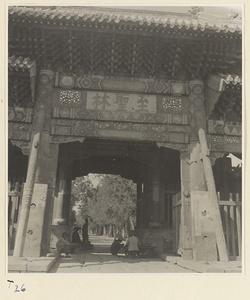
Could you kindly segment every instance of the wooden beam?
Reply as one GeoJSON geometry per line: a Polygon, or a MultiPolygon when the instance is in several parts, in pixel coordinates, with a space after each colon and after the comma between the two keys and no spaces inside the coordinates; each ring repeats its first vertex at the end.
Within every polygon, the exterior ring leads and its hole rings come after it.
{"type": "Polygon", "coordinates": [[[211,163],[209,158],[208,155],[209,150],[208,150],[206,138],[204,129],[200,128],[198,133],[200,142],[203,161],[205,175],[209,196],[209,197],[211,204],[211,216],[214,222],[214,225],[216,238],[218,249],[220,260],[225,262],[229,261],[226,245],[221,219],[216,191],[214,179],[211,163]]]}

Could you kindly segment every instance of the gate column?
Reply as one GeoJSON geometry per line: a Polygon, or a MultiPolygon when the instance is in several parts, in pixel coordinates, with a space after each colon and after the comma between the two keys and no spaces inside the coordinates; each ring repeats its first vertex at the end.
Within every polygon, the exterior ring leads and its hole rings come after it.
{"type": "Polygon", "coordinates": [[[54,144],[50,144],[50,124],[53,100],[54,73],[49,70],[41,70],[39,74],[36,102],[34,112],[33,129],[31,139],[31,144],[28,168],[26,182],[24,186],[22,205],[18,223],[17,234],[14,252],[14,256],[37,256],[45,255],[49,248],[51,226],[53,206],[53,198],[57,166],[58,152],[58,145],[54,144]]]}
{"type": "Polygon", "coordinates": [[[151,226],[154,227],[159,227],[160,223],[160,198],[161,178],[161,171],[160,166],[158,161],[156,161],[153,166],[152,171],[152,209],[151,226]]]}
{"type": "Polygon", "coordinates": [[[204,167],[201,154],[201,147],[199,141],[198,132],[200,128],[206,130],[206,121],[204,101],[204,85],[202,81],[198,80],[189,81],[189,86],[190,92],[188,97],[189,103],[190,136],[189,155],[182,155],[181,160],[181,177],[182,183],[181,187],[182,191],[181,234],[181,242],[180,242],[182,254],[184,259],[205,260],[209,261],[217,259],[216,242],[213,224],[213,222],[210,217],[211,210],[204,170],[204,167]]]}

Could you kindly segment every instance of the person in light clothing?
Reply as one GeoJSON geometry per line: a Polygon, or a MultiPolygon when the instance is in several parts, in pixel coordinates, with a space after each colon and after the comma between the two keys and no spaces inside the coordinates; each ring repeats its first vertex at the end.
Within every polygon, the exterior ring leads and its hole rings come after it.
{"type": "Polygon", "coordinates": [[[140,243],[139,239],[135,236],[135,232],[133,229],[130,233],[130,237],[129,237],[126,245],[128,250],[128,257],[130,257],[134,258],[139,256],[140,244],[140,243]]]}

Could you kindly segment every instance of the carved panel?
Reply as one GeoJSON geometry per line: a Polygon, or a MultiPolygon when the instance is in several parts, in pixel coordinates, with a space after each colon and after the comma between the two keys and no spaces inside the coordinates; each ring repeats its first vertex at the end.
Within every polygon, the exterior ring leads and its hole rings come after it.
{"type": "Polygon", "coordinates": [[[50,137],[50,142],[53,143],[67,143],[71,142],[78,141],[82,143],[84,141],[84,137],[80,137],[64,136],[54,136],[54,135],[50,137]]]}
{"type": "Polygon", "coordinates": [[[63,120],[53,119],[51,131],[52,135],[70,136],[99,137],[105,137],[123,139],[135,139],[153,141],[163,141],[177,143],[188,143],[189,139],[187,132],[188,132],[188,126],[157,125],[147,124],[139,124],[128,122],[119,122],[105,121],[105,122],[93,120],[63,120]]]}
{"type": "Polygon", "coordinates": [[[72,105],[70,106],[78,105],[80,101],[80,92],[76,91],[68,90],[64,90],[60,91],[60,105],[72,105]]]}
{"type": "Polygon", "coordinates": [[[33,108],[15,107],[13,108],[9,107],[8,112],[8,120],[11,121],[24,122],[31,123],[32,121],[33,112],[33,108]]]}
{"type": "Polygon", "coordinates": [[[133,94],[123,93],[117,93],[95,92],[87,92],[87,98],[86,109],[93,110],[98,110],[121,111],[134,112],[149,113],[156,113],[156,96],[150,95],[133,94]]]}
{"type": "Polygon", "coordinates": [[[12,140],[11,141],[13,145],[18,147],[21,148],[23,154],[25,155],[29,155],[30,149],[30,142],[26,141],[12,140]]]}
{"type": "Polygon", "coordinates": [[[208,120],[208,133],[223,134],[237,136],[241,136],[242,134],[242,123],[240,122],[227,121],[219,120],[208,120]]]}
{"type": "Polygon", "coordinates": [[[190,93],[188,98],[189,100],[189,109],[190,131],[190,139],[193,140],[198,140],[198,130],[201,128],[205,129],[206,128],[204,103],[204,87],[203,82],[198,80],[194,80],[194,81],[189,82],[190,93]]]}
{"type": "Polygon", "coordinates": [[[84,108],[68,107],[53,107],[53,118],[70,119],[100,120],[119,121],[134,122],[153,123],[176,124],[185,125],[189,123],[187,114],[163,114],[159,113],[155,114],[149,113],[144,113],[120,111],[105,111],[85,110],[84,108]]]}
{"type": "Polygon", "coordinates": [[[222,152],[212,152],[211,150],[209,157],[212,165],[214,165],[216,160],[219,158],[224,157],[222,156],[226,153],[222,152]]]}
{"type": "Polygon", "coordinates": [[[163,110],[170,113],[181,113],[182,111],[182,102],[180,97],[164,97],[163,100],[163,110]]]}
{"type": "Polygon", "coordinates": [[[212,134],[208,135],[208,139],[209,147],[211,151],[222,152],[226,153],[224,152],[241,153],[242,151],[242,138],[238,136],[217,135],[210,135],[212,134]]]}
{"type": "Polygon", "coordinates": [[[29,141],[30,139],[31,125],[26,123],[15,123],[9,122],[8,131],[8,137],[9,139],[18,140],[24,140],[29,141]]]}
{"type": "Polygon", "coordinates": [[[163,94],[169,94],[169,93],[181,95],[185,95],[188,91],[187,86],[185,82],[180,82],[159,80],[145,79],[141,78],[119,77],[89,76],[84,74],[82,75],[75,76],[60,74],[58,73],[56,84],[56,86],[70,88],[75,88],[93,90],[102,91],[109,90],[117,91],[138,92],[142,93],[163,94]]]}
{"type": "Polygon", "coordinates": [[[157,142],[157,146],[160,147],[170,148],[176,150],[180,151],[184,151],[185,154],[188,150],[188,144],[183,144],[173,143],[169,143],[157,142]]]}

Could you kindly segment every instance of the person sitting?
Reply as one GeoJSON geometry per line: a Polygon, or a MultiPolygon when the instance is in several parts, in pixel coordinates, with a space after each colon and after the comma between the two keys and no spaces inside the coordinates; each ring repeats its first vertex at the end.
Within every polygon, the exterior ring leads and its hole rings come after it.
{"type": "Polygon", "coordinates": [[[136,231],[132,230],[130,232],[130,237],[129,237],[127,242],[126,245],[128,253],[128,257],[130,257],[134,258],[139,256],[140,244],[139,239],[135,236],[135,232],[136,231]]]}
{"type": "Polygon", "coordinates": [[[124,240],[123,239],[120,235],[116,235],[114,240],[111,246],[111,249],[110,250],[112,255],[118,255],[119,250],[123,247],[124,240]]]}
{"type": "Polygon", "coordinates": [[[59,239],[56,244],[57,251],[62,255],[63,253],[66,254],[66,257],[71,257],[70,255],[71,249],[71,245],[68,240],[68,235],[65,231],[62,235],[62,238],[59,239]]]}

